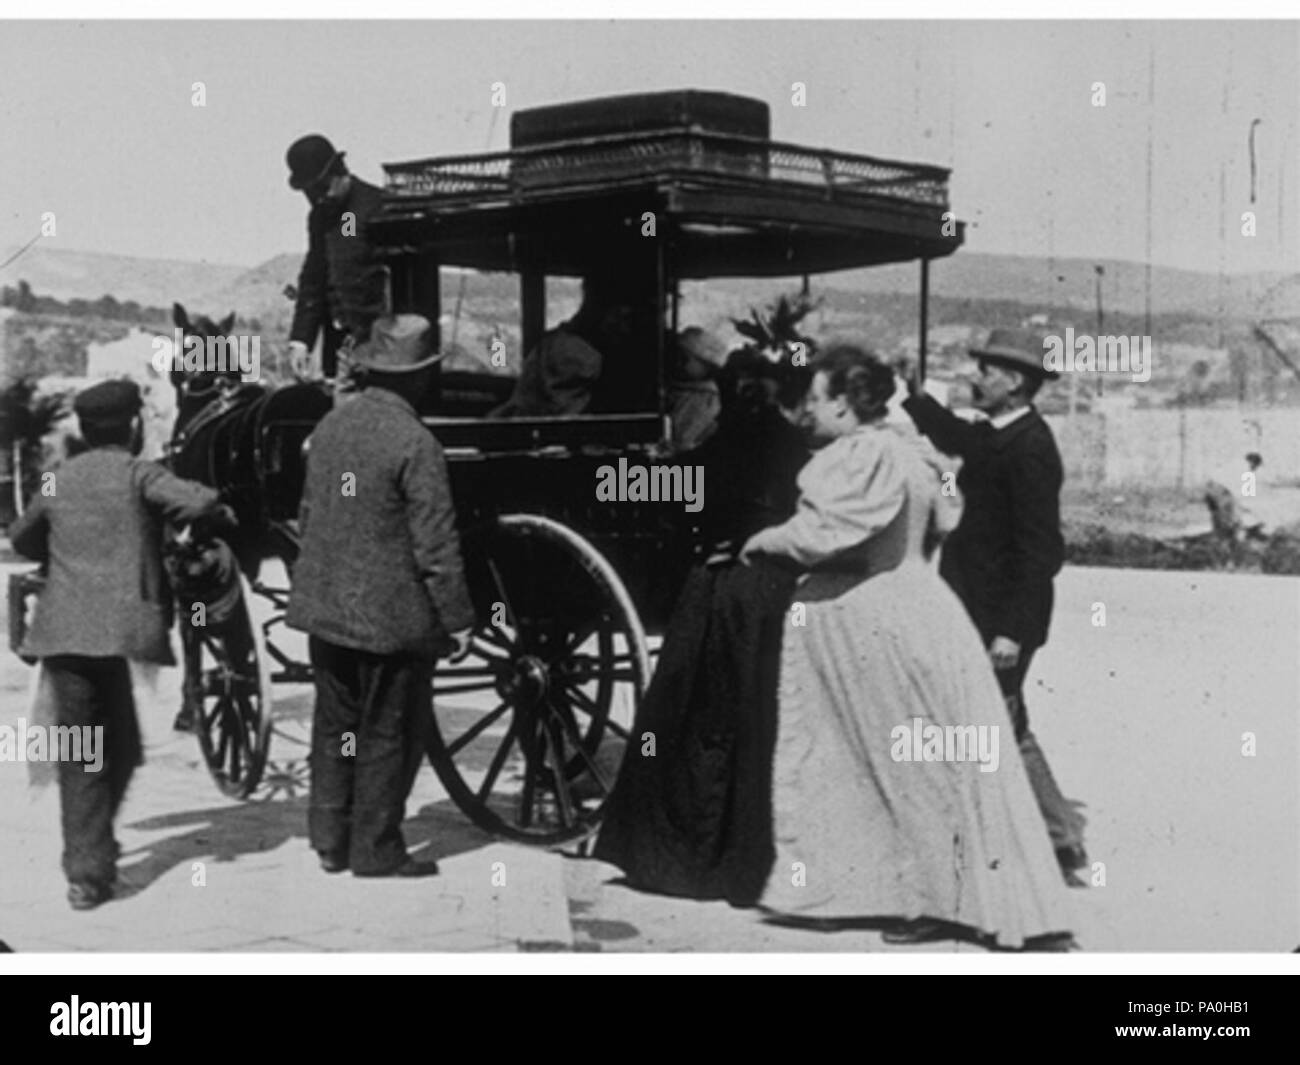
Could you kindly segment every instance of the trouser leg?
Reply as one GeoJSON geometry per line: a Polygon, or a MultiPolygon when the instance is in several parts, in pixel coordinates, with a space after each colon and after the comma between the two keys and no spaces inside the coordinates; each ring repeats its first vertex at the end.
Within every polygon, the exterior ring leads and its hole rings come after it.
{"type": "MultiPolygon", "coordinates": [[[[59,759],[58,768],[64,848],[62,865],[69,882],[113,883],[116,872],[116,850],[112,826],[141,752],[128,666],[124,659],[99,659],[80,656],[52,656],[43,662],[55,702],[58,725],[81,730],[82,760],[59,759]],[[94,754],[102,760],[96,768],[94,754]]],[[[59,752],[51,749],[50,757],[57,757],[59,752]]]]}
{"type": "Polygon", "coordinates": [[[401,828],[407,798],[425,749],[423,741],[431,709],[431,665],[408,656],[368,656],[362,668],[362,709],[357,751],[350,863],[354,874],[382,874],[401,864],[407,856],[401,828]]]}
{"type": "Polygon", "coordinates": [[[349,853],[354,779],[361,714],[359,653],[311,636],[309,650],[316,692],[311,739],[311,780],[308,819],[310,845],[318,852],[341,860],[349,853]]]}
{"type": "Polygon", "coordinates": [[[1018,747],[1036,799],[1055,849],[1082,847],[1085,820],[1062,794],[1043,752],[1030,728],[1023,693],[1023,684],[1035,651],[1022,651],[1016,667],[995,672],[1011,716],[1018,747]]]}
{"type": "Polygon", "coordinates": [[[135,704],[130,667],[125,659],[115,659],[113,665],[106,668],[103,689],[106,696],[105,707],[106,719],[103,737],[105,757],[102,769],[108,773],[112,816],[116,818],[135,770],[142,762],[143,746],[135,704]]]}

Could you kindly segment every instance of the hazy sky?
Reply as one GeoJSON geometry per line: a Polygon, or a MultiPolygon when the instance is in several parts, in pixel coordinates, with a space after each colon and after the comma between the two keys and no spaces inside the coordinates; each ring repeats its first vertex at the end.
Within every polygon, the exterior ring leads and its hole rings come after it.
{"type": "Polygon", "coordinates": [[[1157,263],[1205,270],[1300,269],[1300,23],[1256,22],[498,22],[358,22],[6,23],[0,31],[0,248],[18,246],[39,232],[42,211],[55,211],[59,247],[249,264],[305,246],[305,201],[285,185],[284,149],[300,133],[321,130],[347,151],[353,170],[378,183],[383,162],[505,147],[511,109],[595,95],[685,87],[722,89],[763,98],[772,106],[774,135],[781,140],[951,166],[953,208],[967,221],[970,250],[1143,260],[1147,246],[1147,145],[1152,159],[1151,248],[1157,263]],[[1240,236],[1240,213],[1250,208],[1249,128],[1256,117],[1258,236],[1240,236]],[[507,113],[491,107],[490,85],[507,85],[507,113]],[[791,106],[791,82],[807,85],[807,107],[791,106]],[[193,82],[205,82],[206,107],[191,106],[193,82]],[[1092,106],[1094,82],[1105,83],[1106,107],[1092,106]],[[1153,65],[1154,105],[1147,103],[1153,65]]]}

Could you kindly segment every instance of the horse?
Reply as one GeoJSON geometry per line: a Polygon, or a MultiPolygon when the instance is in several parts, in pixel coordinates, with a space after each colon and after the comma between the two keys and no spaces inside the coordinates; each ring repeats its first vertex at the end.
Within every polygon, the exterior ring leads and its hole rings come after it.
{"type": "Polygon", "coordinates": [[[204,350],[210,350],[212,341],[226,341],[237,318],[234,311],[218,322],[204,315],[192,319],[183,305],[177,301],[173,306],[173,320],[182,343],[182,350],[176,353],[168,375],[176,395],[177,413],[172,434],[173,447],[182,439],[186,428],[200,412],[210,404],[238,390],[243,382],[237,366],[229,365],[222,371],[204,368],[186,371],[182,365],[184,352],[192,338],[200,341],[204,350]]]}

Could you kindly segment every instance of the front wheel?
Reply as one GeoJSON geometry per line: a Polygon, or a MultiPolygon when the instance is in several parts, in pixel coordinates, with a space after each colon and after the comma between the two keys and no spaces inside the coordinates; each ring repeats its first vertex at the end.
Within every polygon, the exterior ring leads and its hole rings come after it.
{"type": "Polygon", "coordinates": [[[473,636],[471,653],[462,663],[440,665],[434,684],[434,724],[428,750],[431,763],[452,799],[477,825],[494,834],[518,841],[555,846],[583,839],[598,827],[603,804],[611,791],[650,672],[646,638],[634,605],[617,573],[589,541],[557,522],[535,514],[499,516],[492,524],[464,536],[466,570],[481,621],[473,636]]]}
{"type": "Polygon", "coordinates": [[[270,739],[272,695],[268,656],[261,628],[253,623],[249,608],[251,591],[242,573],[238,577],[238,598],[219,619],[200,626],[185,618],[181,624],[184,649],[184,700],[193,717],[193,724],[207,768],[220,790],[232,798],[247,799],[253,794],[265,771],[270,739]]]}

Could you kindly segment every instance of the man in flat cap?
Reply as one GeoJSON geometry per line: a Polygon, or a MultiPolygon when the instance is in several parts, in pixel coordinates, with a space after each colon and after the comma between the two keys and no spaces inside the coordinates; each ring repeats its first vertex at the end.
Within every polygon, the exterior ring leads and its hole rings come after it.
{"type": "Polygon", "coordinates": [[[68,900],[75,909],[91,909],[112,896],[118,850],[112,824],[142,752],[127,660],[175,665],[167,634],[172,620],[172,596],[163,570],[161,552],[162,523],[211,520],[220,525],[234,520],[212,489],[171,475],[162,465],[137,458],[142,445],[141,392],[133,381],[108,379],[77,395],[73,405],[88,449],[43,475],[41,490],[9,532],[16,551],[47,566],[47,579],[20,653],[39,659],[54,700],[58,726],[101,728],[103,761],[95,772],[84,762],[62,761],[58,765],[64,845],[63,868],[69,882],[68,900]]]}
{"type": "Polygon", "coordinates": [[[1043,342],[1034,332],[1017,329],[995,329],[984,346],[971,351],[979,370],[973,385],[973,405],[988,417],[974,425],[951,413],[923,391],[919,379],[913,377],[904,406],[917,425],[941,451],[964,460],[956,482],[965,500],[960,523],[944,544],[940,572],[964,604],[985,643],[1012,716],[1017,741],[1066,881],[1080,885],[1076,872],[1088,864],[1083,842],[1084,819],[1062,794],[1029,725],[1022,687],[1035,651],[1046,642],[1053,601],[1053,579],[1065,559],[1058,504],[1064,469],[1051,429],[1031,404],[1043,381],[1060,375],[1045,368],[1043,342]]]}
{"type": "Polygon", "coordinates": [[[427,388],[437,360],[430,321],[415,314],[377,319],[368,341],[354,352],[363,388],[355,398],[331,411],[311,433],[300,518],[302,549],[296,564],[286,623],[308,633],[316,690],[312,737],[309,837],[326,872],[350,871],[359,876],[414,876],[436,872],[436,866],[408,858],[401,830],[407,796],[422,758],[430,717],[434,660],[450,653],[454,660],[466,653],[475,616],[465,582],[445,459],[439,444],[418,419],[414,404],[427,388]]]}
{"type": "Polygon", "coordinates": [[[311,376],[310,356],[319,335],[323,334],[322,371],[326,377],[335,378],[339,347],[364,342],[374,319],[385,313],[387,297],[387,272],[369,244],[369,223],[383,199],[381,190],[350,173],[344,162],[345,153],[336,150],[326,137],[314,133],[296,140],[287,153],[290,187],[303,192],[312,206],[308,217],[309,243],[297,286],[295,311],[290,332],[290,362],[299,377],[311,376]]]}

